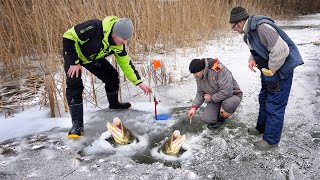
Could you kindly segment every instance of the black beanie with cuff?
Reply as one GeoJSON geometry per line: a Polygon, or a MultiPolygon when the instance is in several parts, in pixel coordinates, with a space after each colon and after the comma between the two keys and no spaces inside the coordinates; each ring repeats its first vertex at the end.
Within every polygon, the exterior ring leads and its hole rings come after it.
{"type": "Polygon", "coordinates": [[[205,59],[193,59],[190,64],[189,67],[190,74],[191,73],[196,73],[202,71],[205,67],[205,59]]]}

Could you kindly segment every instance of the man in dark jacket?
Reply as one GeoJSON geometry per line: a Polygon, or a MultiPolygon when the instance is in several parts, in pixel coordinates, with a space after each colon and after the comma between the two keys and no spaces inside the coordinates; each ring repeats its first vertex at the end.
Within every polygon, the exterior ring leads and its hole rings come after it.
{"type": "Polygon", "coordinates": [[[259,114],[256,127],[250,128],[248,130],[249,134],[263,134],[263,139],[256,142],[253,144],[259,149],[269,149],[277,146],[280,141],[284,118],[285,110],[290,92],[292,81],[294,68],[304,63],[299,52],[295,44],[282,29],[278,27],[270,17],[253,15],[249,16],[245,8],[241,7],[236,7],[232,9],[230,17],[230,22],[233,30],[244,34],[244,41],[249,47],[251,54],[249,61],[249,68],[254,72],[256,72],[254,67],[257,67],[261,72],[261,90],[259,96],[259,114]]]}
{"type": "Polygon", "coordinates": [[[202,105],[204,101],[207,103],[202,116],[202,120],[207,124],[208,129],[214,130],[220,126],[224,121],[227,118],[234,113],[239,105],[242,98],[242,93],[236,81],[233,77],[231,72],[217,59],[207,58],[201,59],[193,59],[190,64],[189,69],[191,73],[195,76],[197,84],[197,93],[191,108],[188,112],[188,117],[191,118],[195,115],[197,109],[202,105]]]}
{"type": "Polygon", "coordinates": [[[105,91],[106,91],[110,109],[127,109],[132,105],[129,103],[121,103],[118,101],[119,79],[117,70],[104,58],[113,54],[117,62],[127,78],[135,85],[139,86],[144,92],[146,94],[152,93],[151,88],[144,84],[129,58],[126,51],[125,46],[126,42],[132,36],[134,27],[130,19],[128,18],[120,18],[113,16],[108,16],[101,21],[96,19],[84,22],[73,27],[64,33],[63,38],[64,66],[67,77],[66,82],[67,86],[66,90],[66,94],[72,120],[72,127],[68,133],[68,138],[79,138],[83,132],[83,100],[82,95],[84,87],[81,77],[81,68],[84,67],[102,81],[105,85],[105,91]]]}

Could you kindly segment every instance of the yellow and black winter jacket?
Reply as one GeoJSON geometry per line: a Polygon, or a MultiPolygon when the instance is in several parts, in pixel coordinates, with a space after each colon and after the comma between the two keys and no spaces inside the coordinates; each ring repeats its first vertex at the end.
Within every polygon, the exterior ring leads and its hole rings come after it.
{"type": "Polygon", "coordinates": [[[113,54],[115,57],[117,62],[127,78],[134,84],[136,85],[142,82],[142,80],[139,75],[129,58],[129,57],[125,49],[125,45],[115,45],[111,36],[112,28],[114,24],[119,18],[115,16],[109,16],[101,21],[96,19],[90,20],[75,26],[66,31],[63,36],[63,42],[64,46],[63,48],[65,61],[68,61],[70,65],[81,64],[87,64],[99,60],[103,59],[107,56],[113,54]]]}

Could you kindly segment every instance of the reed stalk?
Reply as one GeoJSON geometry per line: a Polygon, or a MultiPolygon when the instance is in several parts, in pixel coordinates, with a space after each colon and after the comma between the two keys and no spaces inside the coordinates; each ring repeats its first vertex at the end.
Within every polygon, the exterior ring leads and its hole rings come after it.
{"type": "MultiPolygon", "coordinates": [[[[114,15],[120,17],[130,17],[134,23],[135,29],[134,36],[129,40],[127,48],[132,60],[137,61],[140,55],[161,52],[169,52],[178,47],[196,47],[200,46],[199,42],[203,42],[215,36],[220,36],[219,32],[223,31],[230,30],[230,26],[228,22],[229,13],[232,8],[240,5],[246,7],[251,14],[259,14],[268,15],[278,19],[287,19],[299,14],[314,12],[319,11],[320,7],[320,1],[308,0],[195,0],[71,0],[52,0],[48,1],[36,0],[1,0],[0,5],[0,80],[1,84],[0,89],[7,82],[24,79],[30,76],[43,77],[49,75],[53,77],[57,74],[63,75],[65,71],[61,67],[63,63],[62,52],[62,36],[65,31],[79,23],[83,22],[90,19],[102,19],[109,15],[114,15]]],[[[160,80],[166,83],[166,77],[163,73],[160,80]]],[[[4,106],[4,98],[1,98],[1,104],[0,108],[4,106]]],[[[65,93],[62,89],[62,96],[65,97],[65,93]]],[[[96,92],[94,86],[92,92],[96,92]]],[[[64,89],[65,85],[61,84],[64,89]]],[[[60,79],[55,77],[55,80],[60,79]]],[[[170,76],[168,80],[170,83],[170,76]]],[[[49,94],[53,95],[51,91],[49,94]]],[[[66,104],[65,111],[67,111],[66,104]]]]}

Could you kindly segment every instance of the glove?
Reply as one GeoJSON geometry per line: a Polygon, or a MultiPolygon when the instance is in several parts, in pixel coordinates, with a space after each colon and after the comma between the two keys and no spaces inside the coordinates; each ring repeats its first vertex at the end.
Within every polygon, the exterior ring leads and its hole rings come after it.
{"type": "Polygon", "coordinates": [[[274,75],[272,71],[266,68],[262,68],[261,70],[264,75],[267,76],[273,76],[274,75]]]}

